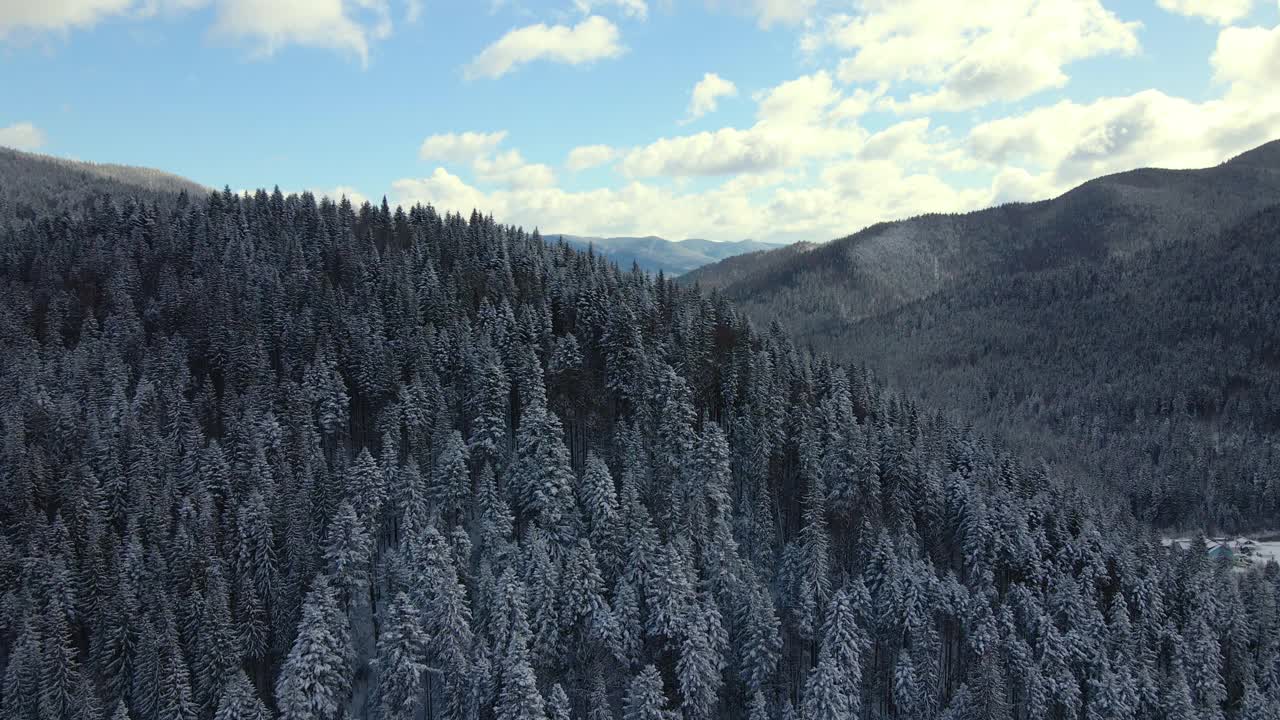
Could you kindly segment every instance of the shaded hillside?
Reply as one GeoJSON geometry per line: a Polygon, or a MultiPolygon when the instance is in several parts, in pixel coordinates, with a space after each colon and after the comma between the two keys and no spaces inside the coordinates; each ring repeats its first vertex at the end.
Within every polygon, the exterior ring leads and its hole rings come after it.
{"type": "Polygon", "coordinates": [[[781,246],[750,240],[744,240],[732,242],[719,242],[702,239],[689,239],[681,241],[672,241],[655,236],[633,237],[593,237],[555,234],[545,236],[550,240],[563,239],[570,246],[580,250],[592,249],[627,270],[635,263],[644,271],[656,273],[660,270],[670,277],[679,276],[697,268],[740,254],[773,249],[781,246]]]}
{"type": "Polygon", "coordinates": [[[915,387],[932,404],[961,409],[966,417],[981,421],[1055,459],[1107,477],[1130,494],[1135,512],[1165,526],[1197,519],[1232,528],[1280,517],[1280,254],[1280,207],[1274,205],[1216,236],[1176,241],[1098,263],[1075,262],[1043,272],[1016,272],[949,289],[885,315],[810,335],[815,346],[847,349],[903,386],[915,387]]]}
{"type": "Polygon", "coordinates": [[[159,201],[184,191],[193,197],[204,197],[211,189],[176,175],[150,168],[76,161],[0,147],[0,215],[29,220],[43,214],[75,211],[81,209],[89,198],[104,196],[145,196],[159,201]]]}
{"type": "Polygon", "coordinates": [[[780,321],[802,341],[845,359],[864,362],[896,383],[1087,478],[1103,476],[1126,490],[1135,508],[1159,524],[1211,523],[1234,527],[1273,520],[1280,508],[1276,434],[1280,424],[1277,360],[1276,211],[1265,209],[1280,199],[1280,143],[1271,143],[1214,168],[1178,171],[1145,169],[1099,178],[1050,201],[1008,205],[963,215],[933,215],[878,225],[800,256],[768,252],[705,268],[690,278],[715,286],[721,277],[735,278],[720,290],[759,322],[780,321]]]}
{"type": "Polygon", "coordinates": [[[800,254],[809,252],[821,246],[813,242],[802,241],[779,248],[758,250],[727,258],[712,264],[702,266],[680,277],[681,283],[687,285],[697,284],[705,290],[721,289],[745,280],[752,275],[766,274],[774,268],[800,254]]]}
{"type": "Polygon", "coordinates": [[[784,319],[789,329],[801,334],[883,313],[980,274],[1042,271],[1081,260],[1093,262],[1183,238],[1202,237],[1216,232],[1280,198],[1280,164],[1273,162],[1280,151],[1280,141],[1213,168],[1198,170],[1142,169],[1099,178],[1054,199],[1032,203],[1014,203],[961,215],[930,215],[876,225],[803,254],[773,251],[707,267],[686,279],[710,287],[719,287],[758,320],[784,319]]]}

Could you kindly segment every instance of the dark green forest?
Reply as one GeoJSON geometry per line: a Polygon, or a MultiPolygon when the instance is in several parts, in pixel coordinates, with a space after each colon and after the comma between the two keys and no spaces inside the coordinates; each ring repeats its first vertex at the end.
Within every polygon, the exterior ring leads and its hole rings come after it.
{"type": "Polygon", "coordinates": [[[13,720],[234,720],[293,719],[665,720],[854,718],[1276,720],[1280,711],[1280,566],[1239,571],[1202,553],[1166,548],[1126,507],[895,391],[867,372],[796,346],[780,324],[760,329],[725,301],[485,218],[274,193],[189,195],[74,182],[60,168],[34,160],[0,181],[0,669],[0,716],[13,720]]]}

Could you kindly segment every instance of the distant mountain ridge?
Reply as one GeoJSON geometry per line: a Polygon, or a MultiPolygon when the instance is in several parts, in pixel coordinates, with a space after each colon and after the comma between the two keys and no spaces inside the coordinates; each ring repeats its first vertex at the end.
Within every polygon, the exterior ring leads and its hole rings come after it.
{"type": "Polygon", "coordinates": [[[798,342],[865,366],[898,387],[912,388],[917,397],[1062,466],[1078,468],[1080,477],[1104,477],[1127,494],[1136,513],[1163,527],[1249,527],[1280,515],[1280,274],[1280,141],[1274,141],[1202,170],[1137,169],[1093,179],[1051,200],[1003,205],[960,215],[931,214],[872,226],[826,244],[732,257],[685,275],[680,282],[718,290],[762,328],[778,321],[798,342]]]}
{"type": "Polygon", "coordinates": [[[31,153],[0,147],[0,178],[16,176],[12,173],[20,168],[27,170],[33,166],[44,165],[72,171],[72,178],[77,173],[144,189],[151,192],[166,191],[178,192],[185,191],[193,195],[203,195],[215,190],[181,176],[161,170],[145,167],[75,160],[36,153],[31,153]]]}
{"type": "Polygon", "coordinates": [[[1069,262],[1129,254],[1174,238],[1213,234],[1280,199],[1280,141],[1274,141],[1211,168],[1191,170],[1139,169],[1101,177],[1083,184],[1054,199],[1028,203],[1010,203],[964,214],[927,214],[908,219],[875,224],[846,237],[810,247],[806,253],[780,249],[719,262],[690,273],[681,281],[721,289],[761,319],[763,306],[795,305],[794,309],[808,313],[810,325],[832,326],[887,312],[956,284],[976,273],[1038,271],[1069,262]]]}
{"type": "Polygon", "coordinates": [[[544,234],[547,241],[554,242],[561,238],[571,246],[580,249],[592,248],[615,262],[624,269],[629,269],[633,262],[643,270],[656,273],[659,269],[669,276],[679,276],[705,265],[743,254],[777,249],[785,246],[748,239],[729,242],[720,242],[703,239],[690,239],[674,241],[651,235],[640,237],[631,236],[601,237],[564,234],[544,234]]]}

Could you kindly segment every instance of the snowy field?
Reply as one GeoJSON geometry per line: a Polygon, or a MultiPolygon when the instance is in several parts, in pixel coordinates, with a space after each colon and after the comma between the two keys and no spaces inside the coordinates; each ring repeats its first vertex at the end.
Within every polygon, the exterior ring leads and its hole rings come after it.
{"type": "MultiPolygon", "coordinates": [[[[1246,569],[1254,565],[1262,566],[1269,561],[1280,562],[1280,536],[1274,533],[1268,533],[1264,542],[1247,537],[1226,538],[1222,537],[1204,539],[1208,550],[1225,544],[1233,551],[1236,561],[1236,569],[1246,569]]],[[[1163,538],[1161,543],[1167,547],[1176,542],[1180,548],[1187,549],[1195,539],[1189,537],[1163,538]]]]}

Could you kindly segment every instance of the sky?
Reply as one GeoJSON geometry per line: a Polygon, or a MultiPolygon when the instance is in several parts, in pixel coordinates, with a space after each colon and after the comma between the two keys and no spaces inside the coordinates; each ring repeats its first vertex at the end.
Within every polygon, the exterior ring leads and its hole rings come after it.
{"type": "Polygon", "coordinates": [[[1206,167],[1280,136],[1280,0],[472,0],[0,0],[0,145],[77,159],[157,167],[219,189],[279,188],[465,212],[477,209],[504,223],[562,233],[776,241],[829,241],[880,221],[1054,196],[1094,176],[1141,166],[1206,167]]]}

